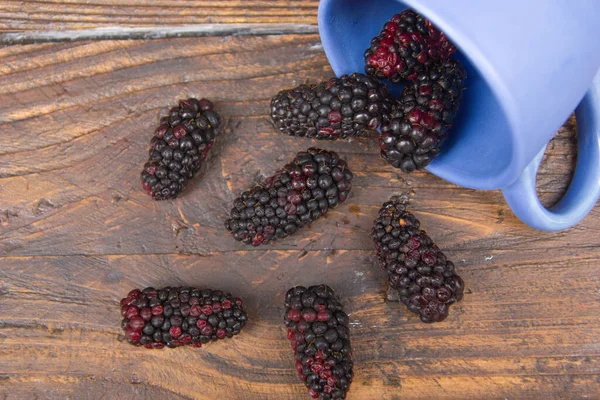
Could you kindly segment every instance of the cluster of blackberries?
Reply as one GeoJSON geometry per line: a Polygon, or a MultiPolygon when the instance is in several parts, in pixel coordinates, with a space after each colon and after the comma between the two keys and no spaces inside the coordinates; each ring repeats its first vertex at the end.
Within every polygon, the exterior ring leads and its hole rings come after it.
{"type": "Polygon", "coordinates": [[[234,239],[257,246],[292,234],[304,226],[316,220],[347,199],[351,187],[353,175],[345,161],[340,159],[337,153],[311,148],[304,152],[298,153],[292,162],[286,165],[264,183],[244,192],[235,200],[230,219],[225,222],[225,228],[232,232],[234,239]]]}
{"type": "Polygon", "coordinates": [[[449,58],[457,50],[444,34],[425,18],[411,10],[406,10],[392,18],[384,27],[379,36],[373,39],[370,47],[365,54],[365,70],[368,76],[358,73],[346,75],[313,85],[304,84],[292,89],[281,91],[271,100],[271,117],[276,128],[284,134],[327,140],[363,135],[366,131],[381,128],[379,139],[382,157],[394,167],[406,172],[423,169],[438,155],[459,109],[466,72],[458,60],[449,58]],[[409,81],[399,101],[392,99],[384,85],[377,79],[386,79],[392,82],[409,81]]]}
{"type": "Polygon", "coordinates": [[[449,306],[462,299],[464,286],[462,279],[456,274],[454,264],[446,258],[444,254],[426,233],[420,229],[420,222],[414,215],[407,211],[405,205],[397,199],[393,199],[383,204],[372,230],[372,235],[377,252],[377,256],[381,267],[387,273],[389,286],[397,291],[401,301],[408,306],[409,310],[418,314],[423,322],[439,322],[447,318],[449,306]]]}
{"type": "MultiPolygon", "coordinates": [[[[443,33],[414,11],[408,10],[392,17],[365,53],[365,75],[359,73],[333,78],[315,85],[303,85],[280,92],[272,98],[270,112],[275,127],[283,134],[326,140],[362,136],[370,130],[381,128],[379,139],[382,157],[395,167],[407,172],[424,168],[437,156],[458,111],[466,74],[461,64],[450,57],[456,49],[443,33]],[[409,81],[400,99],[395,101],[379,78],[394,82],[409,81]]],[[[284,238],[316,220],[347,199],[351,189],[353,174],[335,152],[312,148],[297,154],[295,158],[263,183],[243,192],[235,201],[225,225],[235,240],[256,246],[284,238]]],[[[419,222],[397,198],[383,204],[371,232],[381,267],[386,271],[390,288],[396,291],[401,301],[424,322],[438,322],[447,318],[449,306],[462,299],[464,286],[453,265],[420,227],[419,222]]],[[[156,348],[190,345],[197,347],[214,340],[229,338],[239,333],[248,320],[241,300],[219,290],[203,290],[187,287],[167,287],[162,289],[133,290],[121,301],[122,327],[126,340],[133,345],[156,348]]],[[[290,288],[285,297],[285,323],[294,353],[296,369],[311,397],[323,400],[345,399],[353,376],[352,352],[349,337],[349,320],[333,290],[325,285],[290,288]]],[[[149,158],[141,174],[143,188],[156,200],[175,199],[201,167],[221,126],[221,120],[210,100],[190,98],[179,102],[161,121],[152,139],[149,158]]]]}
{"type": "Polygon", "coordinates": [[[125,337],[130,344],[150,348],[177,347],[185,345],[200,347],[208,342],[231,337],[238,334],[245,325],[247,320],[247,316],[243,308],[242,300],[222,291],[206,289],[202,290],[188,287],[167,287],[160,289],[150,287],[143,290],[135,289],[129,292],[127,296],[121,300],[122,328],[125,333],[125,337]]]}
{"type": "Polygon", "coordinates": [[[349,319],[331,288],[325,285],[319,285],[306,288],[301,286],[290,289],[285,296],[285,308],[284,321],[288,331],[288,335],[295,357],[295,363],[297,374],[309,390],[309,396],[323,400],[345,399],[348,389],[353,377],[353,369],[352,352],[349,337],[349,319]]]}
{"type": "Polygon", "coordinates": [[[372,40],[371,46],[365,53],[365,71],[371,76],[388,80],[392,82],[409,81],[399,101],[393,105],[390,115],[384,118],[379,139],[382,157],[395,168],[400,168],[404,173],[425,168],[438,155],[459,108],[466,74],[459,60],[448,58],[457,50],[443,32],[439,31],[432,23],[412,10],[405,10],[387,22],[379,35],[372,40]]]}

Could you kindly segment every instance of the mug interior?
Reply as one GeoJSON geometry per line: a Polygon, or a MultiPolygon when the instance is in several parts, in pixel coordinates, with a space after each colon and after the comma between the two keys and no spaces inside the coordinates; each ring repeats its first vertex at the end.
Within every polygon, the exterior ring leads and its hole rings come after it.
{"type": "MultiPolygon", "coordinates": [[[[448,138],[440,154],[427,168],[431,172],[454,183],[476,189],[495,189],[504,185],[512,163],[515,149],[508,117],[492,87],[474,63],[476,56],[462,52],[460,38],[453,37],[451,28],[444,31],[459,49],[456,55],[464,65],[468,76],[459,113],[448,138]]],[[[384,24],[394,15],[409,7],[404,2],[397,0],[323,0],[319,12],[319,27],[324,48],[334,72],[338,75],[356,72],[364,72],[364,52],[370,45],[371,39],[378,35],[384,24]]],[[[402,93],[403,85],[387,82],[391,92],[397,97],[402,93]]],[[[427,10],[416,10],[428,17],[427,10]]]]}

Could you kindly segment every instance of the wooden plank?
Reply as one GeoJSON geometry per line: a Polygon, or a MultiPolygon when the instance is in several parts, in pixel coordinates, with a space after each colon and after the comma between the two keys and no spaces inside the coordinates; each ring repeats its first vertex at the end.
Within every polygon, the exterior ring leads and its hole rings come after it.
{"type": "Polygon", "coordinates": [[[55,31],[0,32],[0,45],[11,45],[34,44],[56,42],[71,42],[95,40],[137,40],[217,36],[253,36],[299,34],[313,34],[318,33],[317,25],[299,24],[288,24],[264,23],[262,24],[217,24],[189,25],[178,27],[125,28],[121,27],[55,31]]]}
{"type": "Polygon", "coordinates": [[[318,0],[255,0],[251,1],[231,0],[188,0],[166,1],[138,0],[134,1],[118,0],[90,0],[86,1],[76,0],[3,0],[0,4],[0,32],[21,31],[33,30],[38,31],[71,30],[110,27],[146,27],[179,26],[205,24],[285,23],[292,24],[316,24],[318,0]]]}
{"type": "Polygon", "coordinates": [[[0,274],[3,295],[0,310],[5,317],[0,328],[2,365],[0,373],[11,387],[34,389],[55,388],[64,392],[100,389],[103,394],[120,390],[129,395],[137,382],[150,389],[187,398],[210,399],[225,395],[232,399],[292,399],[305,397],[291,367],[292,357],[281,323],[283,293],[292,285],[326,281],[338,290],[350,315],[357,375],[349,399],[442,398],[538,398],[540,393],[556,398],[597,394],[600,356],[597,338],[600,333],[600,306],[597,299],[598,278],[594,278],[598,249],[576,264],[556,254],[541,262],[525,261],[532,253],[509,265],[491,260],[486,262],[471,252],[460,267],[467,284],[467,298],[453,308],[448,321],[437,325],[425,325],[397,304],[384,302],[385,288],[370,251],[286,251],[235,251],[205,255],[168,255],[33,257],[9,257],[0,274]],[[184,283],[227,289],[245,298],[251,319],[248,326],[237,339],[196,350],[147,351],[116,341],[119,331],[118,299],[134,285],[178,285],[184,283]]]}
{"type": "MultiPolygon", "coordinates": [[[[543,233],[527,228],[512,215],[498,191],[483,192],[460,188],[425,172],[405,175],[382,162],[373,139],[326,143],[277,135],[268,120],[269,98],[280,89],[308,80],[322,80],[332,75],[316,34],[256,37],[171,39],[158,41],[108,41],[41,44],[0,48],[0,144],[0,393],[9,399],[47,398],[286,399],[307,397],[292,368],[292,356],[281,323],[283,294],[292,285],[326,282],[336,289],[350,315],[357,376],[347,399],[584,398],[600,397],[600,313],[597,227],[600,217],[598,206],[578,227],[559,233],[543,233]],[[243,190],[275,170],[309,145],[338,151],[356,173],[353,196],[342,206],[294,236],[264,248],[250,248],[232,240],[222,226],[234,198],[243,190]],[[465,300],[453,307],[447,322],[425,326],[399,304],[386,302],[385,280],[376,266],[369,233],[380,204],[392,194],[404,194],[429,233],[455,262],[467,285],[465,300]],[[227,289],[246,299],[251,323],[237,339],[196,350],[146,351],[120,343],[118,301],[132,287],[182,284],[227,289]],[[179,98],[191,95],[210,97],[229,123],[204,176],[196,180],[181,198],[170,202],[152,202],[140,188],[138,177],[157,118],[179,98]]],[[[573,119],[555,137],[540,171],[538,190],[547,204],[555,202],[565,190],[575,158],[575,129],[573,119]]]]}

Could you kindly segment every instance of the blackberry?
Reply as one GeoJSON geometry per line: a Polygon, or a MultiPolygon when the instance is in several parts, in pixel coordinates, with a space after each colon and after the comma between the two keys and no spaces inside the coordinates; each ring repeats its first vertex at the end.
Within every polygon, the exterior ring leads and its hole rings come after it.
{"type": "Polygon", "coordinates": [[[169,115],[161,118],[159,127],[155,131],[149,152],[149,158],[141,174],[141,179],[144,190],[156,200],[175,199],[186,185],[200,169],[202,163],[206,158],[221,125],[221,117],[213,110],[214,104],[206,99],[199,100],[191,98],[186,100],[180,100],[178,106],[171,108],[169,115]]]}
{"type": "Polygon", "coordinates": [[[438,155],[459,108],[466,74],[460,62],[454,59],[450,59],[433,65],[427,72],[420,73],[417,77],[403,92],[400,100],[392,107],[392,111],[382,125],[379,139],[382,157],[388,161],[391,165],[405,172],[411,172],[417,169],[423,169],[438,155]]]}
{"type": "Polygon", "coordinates": [[[414,215],[407,211],[405,206],[397,198],[393,198],[382,206],[379,212],[379,217],[375,220],[372,235],[377,251],[377,257],[381,267],[387,272],[389,285],[392,289],[397,290],[400,300],[407,305],[410,311],[418,314],[423,322],[439,322],[447,318],[449,306],[462,299],[464,286],[463,280],[456,274],[454,264],[446,258],[444,254],[426,233],[420,229],[420,222],[414,215]]]}
{"type": "Polygon", "coordinates": [[[353,369],[352,352],[349,337],[349,317],[342,309],[341,304],[331,288],[325,285],[319,285],[307,288],[300,286],[291,289],[286,293],[284,322],[288,330],[288,337],[295,355],[295,365],[297,373],[306,386],[311,397],[324,400],[345,399],[353,378],[353,369]]]}
{"type": "Polygon", "coordinates": [[[375,130],[380,126],[383,116],[389,113],[392,101],[386,87],[380,84],[377,80],[358,73],[350,75],[344,75],[339,78],[333,78],[316,85],[301,85],[293,89],[280,91],[271,101],[271,117],[275,126],[280,132],[288,135],[328,140],[364,135],[369,129],[375,130]]]}
{"type": "Polygon", "coordinates": [[[431,22],[412,10],[406,10],[394,16],[390,21],[386,23],[378,36],[372,39],[370,48],[365,51],[365,70],[368,75],[398,83],[403,80],[411,80],[416,78],[419,73],[424,73],[433,62],[447,59],[456,49],[443,32],[439,31],[431,22]]]}
{"type": "Polygon", "coordinates": [[[222,291],[206,289],[202,290],[188,287],[167,287],[160,289],[155,289],[150,287],[143,290],[135,289],[129,292],[126,298],[121,300],[122,328],[125,332],[125,337],[130,344],[151,349],[159,349],[165,346],[173,348],[185,345],[200,347],[208,342],[231,337],[238,334],[245,325],[247,320],[247,316],[243,308],[242,300],[222,291]]]}
{"type": "Polygon", "coordinates": [[[351,189],[352,174],[344,160],[340,160],[337,153],[310,147],[306,152],[299,152],[291,163],[287,164],[264,183],[244,192],[234,202],[230,217],[225,223],[226,230],[231,231],[235,240],[256,246],[267,243],[278,238],[284,238],[326,214],[330,208],[334,208],[346,200],[351,189]]]}

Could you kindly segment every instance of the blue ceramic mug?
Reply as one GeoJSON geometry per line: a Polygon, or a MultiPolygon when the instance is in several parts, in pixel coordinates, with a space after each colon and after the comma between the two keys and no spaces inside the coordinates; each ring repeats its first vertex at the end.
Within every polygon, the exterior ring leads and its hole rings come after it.
{"type": "MultiPolygon", "coordinates": [[[[322,0],[319,7],[319,29],[324,49],[336,75],[364,71],[363,55],[371,40],[391,17],[407,8],[412,8],[429,19],[449,37],[458,48],[468,74],[467,87],[459,116],[441,153],[426,169],[451,182],[474,189],[502,189],[506,200],[515,214],[528,225],[538,229],[551,231],[565,229],[576,224],[590,212],[600,196],[600,35],[600,2],[596,0],[362,0],[322,0]],[[573,111],[576,110],[578,133],[578,157],[576,171],[567,193],[557,205],[548,211],[540,202],[536,193],[536,174],[546,145],[573,111]]],[[[396,85],[391,91],[397,94],[403,89],[396,85]]]]}

